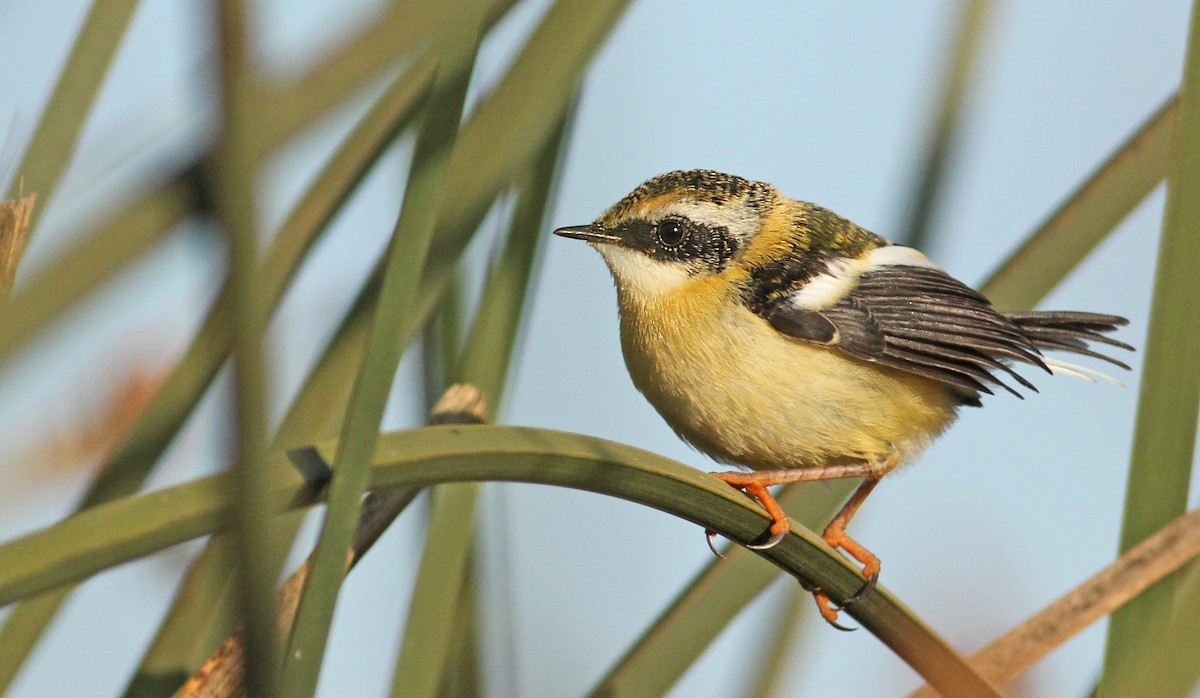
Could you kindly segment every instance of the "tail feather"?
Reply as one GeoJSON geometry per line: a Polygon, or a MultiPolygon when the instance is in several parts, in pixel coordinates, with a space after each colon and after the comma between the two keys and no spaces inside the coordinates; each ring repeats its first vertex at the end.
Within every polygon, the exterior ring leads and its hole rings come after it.
{"type": "Polygon", "coordinates": [[[1048,326],[1077,325],[1090,327],[1102,331],[1109,331],[1128,324],[1128,320],[1120,316],[1082,311],[1054,311],[1033,310],[1029,311],[1006,311],[1001,314],[1019,325],[1048,326]]]}
{"type": "Polygon", "coordinates": [[[1074,376],[1090,382],[1095,383],[1097,378],[1111,382],[1121,387],[1125,387],[1123,383],[1111,376],[1095,369],[1054,358],[1047,358],[1046,362],[1053,373],[1074,376]]]}
{"type": "Polygon", "coordinates": [[[1104,335],[1129,323],[1126,319],[1118,316],[1086,312],[1064,311],[1021,311],[1003,313],[1004,317],[1018,326],[1036,348],[1043,351],[1062,351],[1087,356],[1106,361],[1127,370],[1130,366],[1117,359],[1089,348],[1088,342],[1095,342],[1122,349],[1133,351],[1133,346],[1104,335]]]}

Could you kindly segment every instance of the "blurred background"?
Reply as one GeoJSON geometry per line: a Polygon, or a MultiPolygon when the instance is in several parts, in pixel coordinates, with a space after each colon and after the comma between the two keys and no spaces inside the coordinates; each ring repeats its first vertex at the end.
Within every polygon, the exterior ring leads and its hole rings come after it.
{"type": "MultiPolygon", "coordinates": [[[[909,210],[962,3],[945,1],[872,4],[634,0],[596,56],[581,93],[551,219],[553,227],[586,223],[640,182],[665,170],[704,167],[771,182],[791,196],[819,203],[886,237],[897,237],[909,210]]],[[[1108,564],[1115,556],[1139,382],[1139,358],[1120,386],[1062,378],[1037,380],[1040,395],[986,398],[983,410],[970,410],[915,466],[884,481],[851,530],[884,561],[882,583],[965,653],[973,651],[1108,564]]],[[[992,5],[940,198],[923,249],[956,277],[977,284],[1179,86],[1190,8],[1184,0],[1018,1],[992,5]]],[[[710,557],[699,528],[661,513],[596,495],[543,487],[491,484],[485,489],[482,550],[489,695],[570,696],[587,690],[710,557]]],[[[223,275],[223,244],[204,224],[190,222],[0,372],[0,433],[10,446],[0,464],[0,538],[6,540],[54,522],[73,509],[90,471],[192,336],[223,275]]],[[[217,128],[212,13],[208,3],[156,0],[139,7],[21,274],[33,275],[70,244],[83,224],[103,216],[126,193],[202,152],[217,128]]],[[[576,242],[552,238],[544,249],[500,422],[581,432],[632,444],[707,470],[714,464],[679,441],[633,388],[620,357],[614,288],[599,254],[576,242]]],[[[14,685],[13,696],[117,695],[136,665],[197,543],[100,574],[73,596],[14,685]]],[[[391,234],[410,147],[404,140],[374,169],[307,262],[278,312],[269,340],[273,424],[356,290],[345,279],[364,276],[391,234]]],[[[385,694],[419,550],[420,516],[405,515],[350,577],[343,592],[321,684],[321,696],[385,694]]],[[[88,8],[82,0],[0,1],[0,137],[0,182],[10,179],[88,8]]],[[[1131,318],[1119,339],[1143,346],[1163,200],[1160,187],[1048,298],[1043,308],[1107,311],[1131,318]]],[[[900,695],[922,681],[868,632],[844,634],[819,626],[807,607],[801,621],[814,626],[789,651],[787,696],[900,695]]],[[[314,2],[262,0],[251,3],[253,56],[270,75],[296,75],[381,10],[381,1],[314,2]]],[[[674,690],[680,696],[736,696],[789,582],[781,579],[728,629],[674,690]]],[[[278,222],[371,97],[364,93],[292,143],[266,166],[260,195],[263,229],[278,222]]],[[[179,483],[222,468],[227,377],[170,448],[150,487],[179,483]]],[[[1028,695],[1084,695],[1097,679],[1105,639],[1102,622],[1058,650],[1022,680],[1028,695]]],[[[484,44],[468,104],[487,92],[549,5],[544,0],[521,0],[484,44]]],[[[424,421],[418,374],[409,356],[394,389],[384,428],[404,428],[424,421]]],[[[477,288],[492,245],[488,222],[467,256],[467,287],[477,288]]]]}

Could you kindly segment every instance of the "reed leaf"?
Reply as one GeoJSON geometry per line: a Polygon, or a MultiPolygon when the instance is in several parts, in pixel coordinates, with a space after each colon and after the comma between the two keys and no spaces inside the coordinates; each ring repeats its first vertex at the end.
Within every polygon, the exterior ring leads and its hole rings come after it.
{"type": "MultiPolygon", "coordinates": [[[[1192,469],[1198,414],[1200,410],[1200,378],[1190,354],[1200,340],[1200,323],[1195,322],[1194,301],[1200,294],[1200,279],[1192,263],[1200,253],[1200,143],[1200,5],[1194,3],[1181,93],[1180,122],[1173,164],[1168,176],[1165,209],[1143,366],[1139,403],[1130,463],[1120,544],[1121,552],[1130,549],[1185,511],[1192,469]]],[[[1162,655],[1161,630],[1170,623],[1176,585],[1173,577],[1152,588],[1114,614],[1110,623],[1099,693],[1100,697],[1134,695],[1147,679],[1146,662],[1162,655]]],[[[1155,671],[1183,671],[1184,667],[1156,667],[1155,671]]]]}
{"type": "MultiPolygon", "coordinates": [[[[442,426],[392,433],[380,437],[373,459],[369,488],[420,487],[447,482],[500,480],[559,485],[618,497],[668,512],[743,544],[759,539],[768,524],[764,511],[717,479],[687,466],[636,448],[597,438],[533,428],[478,426],[442,426]]],[[[221,528],[232,506],[228,473],[102,505],[75,515],[51,527],[0,546],[0,604],[81,579],[106,568],[221,528]]],[[[940,691],[952,695],[996,695],[941,638],[919,621],[882,587],[846,611],[897,653],[940,691]]],[[[856,569],[809,531],[797,526],[783,543],[760,554],[806,583],[819,585],[837,603],[857,592],[863,581],[856,569]]],[[[279,512],[319,502],[320,483],[308,481],[272,457],[268,512],[279,512]]],[[[326,443],[303,453],[303,461],[332,463],[337,443],[326,443]]]]}
{"type": "MultiPolygon", "coordinates": [[[[480,388],[487,400],[487,414],[494,417],[503,393],[532,277],[535,258],[546,235],[546,215],[551,203],[553,185],[570,120],[567,115],[551,135],[521,187],[503,251],[490,269],[454,381],[466,382],[480,388]]],[[[471,578],[468,572],[480,486],[477,482],[435,487],[425,548],[393,676],[392,696],[433,695],[451,674],[446,669],[458,624],[446,622],[460,615],[465,581],[471,578]]],[[[461,642],[474,644],[468,632],[461,642]]]]}

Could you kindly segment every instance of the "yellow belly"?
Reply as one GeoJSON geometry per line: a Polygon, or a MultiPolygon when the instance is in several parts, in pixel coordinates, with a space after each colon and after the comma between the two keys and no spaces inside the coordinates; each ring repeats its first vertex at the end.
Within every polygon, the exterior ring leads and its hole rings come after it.
{"type": "Polygon", "coordinates": [[[693,287],[686,292],[650,300],[622,297],[622,349],[635,385],[682,438],[717,460],[758,469],[808,467],[859,459],[879,463],[894,456],[902,463],[912,459],[955,418],[955,401],[938,382],[850,357],[835,350],[782,335],[740,304],[693,287]]]}

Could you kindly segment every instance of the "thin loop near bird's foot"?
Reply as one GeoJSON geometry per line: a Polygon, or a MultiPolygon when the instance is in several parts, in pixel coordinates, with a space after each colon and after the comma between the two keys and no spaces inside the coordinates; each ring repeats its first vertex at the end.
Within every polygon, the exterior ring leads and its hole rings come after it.
{"type": "Polygon", "coordinates": [[[721,559],[725,559],[725,557],[717,548],[715,544],[715,539],[717,535],[717,532],[711,529],[706,529],[706,539],[708,547],[715,556],[721,559]]]}

